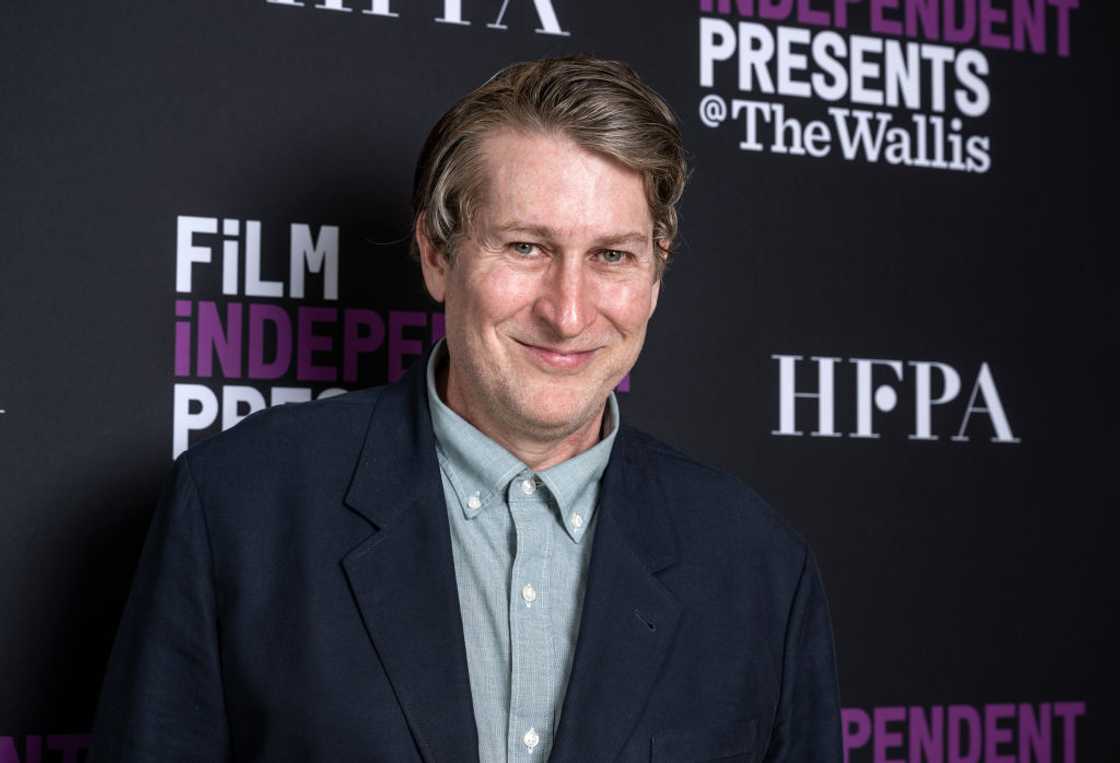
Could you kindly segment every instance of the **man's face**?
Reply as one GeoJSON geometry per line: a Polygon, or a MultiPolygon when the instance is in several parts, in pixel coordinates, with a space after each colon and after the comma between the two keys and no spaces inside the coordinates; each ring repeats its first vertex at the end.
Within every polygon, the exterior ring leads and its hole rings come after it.
{"type": "Polygon", "coordinates": [[[598,427],[606,397],[637,360],[658,295],[652,223],[640,174],[557,135],[503,130],[489,135],[482,144],[487,189],[470,236],[460,241],[451,263],[421,239],[422,264],[426,283],[434,298],[445,303],[449,365],[446,396],[448,404],[485,432],[500,440],[527,438],[538,441],[556,441],[598,427]]]}

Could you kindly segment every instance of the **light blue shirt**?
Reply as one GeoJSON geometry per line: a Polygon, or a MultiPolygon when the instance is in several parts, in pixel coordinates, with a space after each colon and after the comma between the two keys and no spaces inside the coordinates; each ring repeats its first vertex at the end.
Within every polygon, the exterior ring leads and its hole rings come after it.
{"type": "Polygon", "coordinates": [[[435,370],[448,356],[442,341],[430,357],[427,371],[428,397],[450,526],[451,539],[481,763],[508,763],[546,760],[552,747],[576,644],[592,544],[599,487],[619,426],[618,404],[613,393],[609,396],[605,435],[595,446],[564,462],[537,473],[449,408],[438,396],[435,370]]]}

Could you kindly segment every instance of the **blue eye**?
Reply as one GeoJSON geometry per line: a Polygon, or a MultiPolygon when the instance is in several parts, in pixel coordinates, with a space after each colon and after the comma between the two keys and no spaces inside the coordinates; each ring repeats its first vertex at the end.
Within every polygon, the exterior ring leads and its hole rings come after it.
{"type": "Polygon", "coordinates": [[[606,262],[610,264],[616,264],[622,261],[626,258],[626,253],[618,250],[611,250],[603,250],[600,254],[601,258],[606,262]]]}
{"type": "Polygon", "coordinates": [[[510,248],[517,254],[523,256],[531,256],[537,248],[534,244],[523,242],[515,242],[510,244],[510,248]]]}

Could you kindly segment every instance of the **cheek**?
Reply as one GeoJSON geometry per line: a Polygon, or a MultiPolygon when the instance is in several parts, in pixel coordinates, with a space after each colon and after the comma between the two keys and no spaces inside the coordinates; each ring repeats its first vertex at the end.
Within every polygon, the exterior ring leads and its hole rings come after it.
{"type": "Polygon", "coordinates": [[[622,330],[628,333],[641,330],[649,319],[653,305],[654,292],[648,283],[627,285],[620,287],[608,288],[601,291],[599,300],[600,308],[605,317],[622,330]]]}
{"type": "Polygon", "coordinates": [[[535,276],[499,269],[478,275],[463,289],[463,304],[467,306],[467,311],[478,320],[485,322],[498,322],[515,316],[532,303],[537,286],[535,276]]]}

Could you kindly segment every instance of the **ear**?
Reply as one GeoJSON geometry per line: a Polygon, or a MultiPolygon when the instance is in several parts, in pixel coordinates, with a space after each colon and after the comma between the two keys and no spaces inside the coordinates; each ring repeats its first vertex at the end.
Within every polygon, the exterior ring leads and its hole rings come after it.
{"type": "Polygon", "coordinates": [[[426,212],[421,212],[417,217],[415,228],[415,238],[418,248],[421,267],[427,290],[434,300],[443,303],[446,292],[446,285],[450,263],[444,250],[436,247],[425,232],[426,212]]]}

